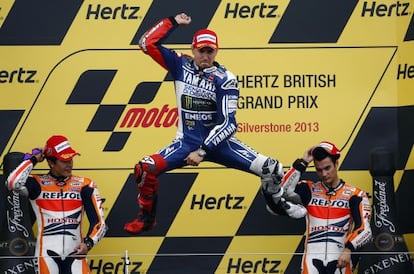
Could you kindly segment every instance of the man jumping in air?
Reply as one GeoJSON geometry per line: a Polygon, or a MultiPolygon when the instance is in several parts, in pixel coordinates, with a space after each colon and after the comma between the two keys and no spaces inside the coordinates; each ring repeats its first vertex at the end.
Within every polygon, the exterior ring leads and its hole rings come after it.
{"type": "Polygon", "coordinates": [[[154,154],[146,156],[135,165],[135,178],[138,185],[138,201],[140,208],[136,219],[126,224],[123,229],[132,234],[137,234],[152,229],[156,222],[155,218],[158,188],[158,176],[165,172],[188,165],[197,166],[203,161],[209,161],[254,174],[261,177],[262,191],[272,195],[277,204],[291,217],[300,218],[306,215],[306,209],[300,205],[285,201],[282,197],[283,191],[280,186],[280,181],[284,174],[282,164],[277,160],[264,155],[257,152],[234,137],[237,127],[237,122],[235,117],[239,95],[238,83],[236,77],[223,66],[215,61],[219,48],[218,37],[214,31],[207,29],[201,29],[194,34],[192,45],[192,51],[193,57],[176,52],[163,46],[162,41],[179,26],[191,24],[191,17],[184,13],[180,13],[174,17],[165,18],[158,22],[141,37],[139,44],[143,52],[151,57],[171,74],[174,79],[176,98],[179,115],[178,129],[174,141],[154,154]]]}

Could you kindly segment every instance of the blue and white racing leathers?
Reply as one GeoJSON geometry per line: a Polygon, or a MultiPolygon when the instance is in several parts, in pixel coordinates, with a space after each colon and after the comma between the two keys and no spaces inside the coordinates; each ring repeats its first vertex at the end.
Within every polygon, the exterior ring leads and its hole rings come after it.
{"type": "MultiPolygon", "coordinates": [[[[140,193],[138,200],[141,210],[141,216],[143,210],[147,215],[155,213],[154,206],[158,189],[158,183],[157,176],[163,172],[182,167],[186,165],[185,159],[189,154],[199,148],[203,148],[206,152],[204,160],[213,162],[260,176],[263,182],[267,181],[271,182],[277,173],[279,177],[283,176],[282,165],[276,160],[263,155],[255,151],[235,138],[234,134],[237,130],[236,113],[239,94],[238,83],[236,77],[224,67],[216,63],[210,68],[200,69],[190,56],[178,53],[163,46],[162,41],[178,26],[174,18],[165,18],[156,24],[141,37],[139,44],[143,52],[151,57],[171,74],[174,80],[176,100],[178,111],[178,129],[174,141],[155,154],[144,157],[136,166],[135,174],[138,182],[138,189],[140,193]]],[[[155,216],[151,216],[147,223],[152,226],[155,216]]]]}
{"type": "Polygon", "coordinates": [[[261,170],[268,158],[258,153],[235,138],[233,134],[237,131],[236,113],[239,91],[236,77],[224,67],[218,64],[210,68],[200,70],[190,56],[178,53],[163,46],[162,41],[178,26],[173,18],[167,18],[160,21],[142,36],[140,43],[141,49],[163,67],[168,70],[174,79],[176,96],[179,118],[176,139],[170,144],[158,152],[166,161],[166,166],[162,172],[185,166],[184,158],[191,152],[202,146],[207,152],[205,160],[210,161],[262,176],[265,171],[261,170]]]}

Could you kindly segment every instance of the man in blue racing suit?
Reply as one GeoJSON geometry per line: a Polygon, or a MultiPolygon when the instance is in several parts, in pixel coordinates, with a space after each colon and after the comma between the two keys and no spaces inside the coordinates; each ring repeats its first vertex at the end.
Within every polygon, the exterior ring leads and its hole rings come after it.
{"type": "MultiPolygon", "coordinates": [[[[197,166],[204,160],[213,162],[260,176],[262,184],[262,191],[271,194],[275,197],[282,197],[283,191],[279,185],[284,174],[282,164],[276,160],[261,154],[255,151],[234,137],[237,127],[235,116],[239,94],[237,78],[229,71],[215,61],[218,50],[218,41],[216,33],[207,29],[202,29],[196,32],[193,38],[192,47],[193,58],[162,46],[162,41],[174,30],[181,25],[187,25],[191,23],[191,17],[184,13],[180,13],[174,17],[165,18],[156,23],[153,27],[144,33],[139,42],[140,47],[144,53],[152,57],[157,63],[170,72],[174,80],[177,105],[179,116],[178,128],[175,140],[170,144],[153,155],[146,156],[135,165],[134,173],[139,193],[137,198],[140,208],[137,218],[125,224],[124,230],[132,234],[137,234],[154,228],[158,185],[157,178],[161,173],[188,165],[197,166]]],[[[300,218],[306,215],[306,209],[300,205],[292,203],[281,198],[279,205],[287,215],[293,218],[300,218]]]]}

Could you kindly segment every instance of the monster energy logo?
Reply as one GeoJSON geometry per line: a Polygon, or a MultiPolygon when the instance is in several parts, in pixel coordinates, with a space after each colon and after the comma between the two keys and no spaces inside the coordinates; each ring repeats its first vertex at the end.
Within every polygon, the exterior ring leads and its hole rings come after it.
{"type": "Polygon", "coordinates": [[[183,108],[186,109],[192,109],[192,107],[193,97],[187,96],[183,96],[184,101],[183,108]]]}
{"type": "Polygon", "coordinates": [[[200,98],[198,98],[186,95],[182,95],[181,100],[182,108],[187,110],[200,111],[212,111],[216,110],[216,105],[214,101],[200,98]]]}

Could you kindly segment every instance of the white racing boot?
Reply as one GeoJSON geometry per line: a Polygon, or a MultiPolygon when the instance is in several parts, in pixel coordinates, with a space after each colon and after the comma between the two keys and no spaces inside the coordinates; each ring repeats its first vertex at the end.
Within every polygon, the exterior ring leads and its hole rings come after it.
{"type": "Polygon", "coordinates": [[[296,204],[290,201],[285,200],[283,197],[282,197],[280,201],[288,216],[294,219],[299,219],[305,217],[307,214],[307,209],[301,204],[296,204]]]}

